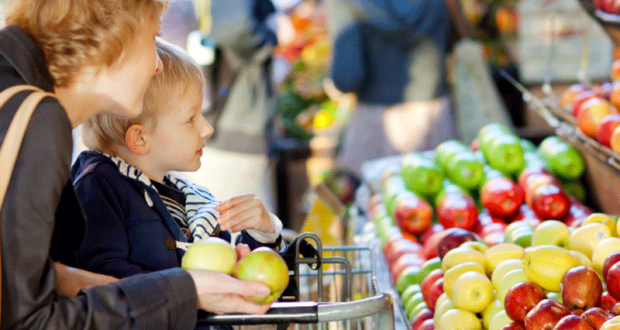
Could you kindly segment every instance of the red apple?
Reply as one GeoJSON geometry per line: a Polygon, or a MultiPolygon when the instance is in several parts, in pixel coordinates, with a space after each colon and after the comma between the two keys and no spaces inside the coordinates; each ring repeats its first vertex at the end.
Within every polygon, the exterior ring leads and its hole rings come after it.
{"type": "Polygon", "coordinates": [[[605,259],[602,268],[602,274],[604,279],[606,279],[609,268],[615,264],[620,261],[620,251],[616,251],[608,255],[605,259]]]}
{"type": "Polygon", "coordinates": [[[420,310],[412,319],[411,328],[413,330],[419,329],[423,322],[428,319],[433,320],[434,315],[433,311],[427,308],[420,310]]]}
{"type": "Polygon", "coordinates": [[[553,329],[556,330],[594,330],[585,320],[580,317],[576,315],[567,315],[560,319],[553,329]]]}
{"type": "Polygon", "coordinates": [[[401,194],[394,211],[394,220],[401,230],[415,235],[421,233],[431,225],[433,214],[433,209],[427,202],[411,192],[401,194]]]}
{"type": "Polygon", "coordinates": [[[610,114],[605,116],[602,121],[600,125],[597,129],[595,135],[596,140],[605,146],[611,149],[611,137],[615,128],[620,126],[620,114],[610,114]]]}
{"type": "Polygon", "coordinates": [[[392,265],[398,258],[404,254],[409,253],[414,253],[420,255],[422,250],[422,245],[418,243],[413,242],[410,240],[403,237],[399,238],[393,239],[388,240],[384,246],[383,251],[386,261],[387,265],[392,265]]]}
{"type": "Polygon", "coordinates": [[[546,299],[546,295],[543,288],[538,284],[531,282],[522,282],[513,285],[507,292],[504,301],[504,307],[508,316],[515,321],[524,322],[528,312],[538,304],[542,300],[546,299]]]}
{"type": "Polygon", "coordinates": [[[525,324],[526,330],[550,330],[565,316],[570,314],[570,312],[566,306],[556,301],[548,299],[544,299],[528,312],[525,319],[525,324]]]}
{"type": "Polygon", "coordinates": [[[579,94],[588,90],[586,86],[582,84],[573,84],[564,90],[560,95],[559,105],[561,109],[566,109],[572,106],[576,101],[579,94]]]}
{"type": "Polygon", "coordinates": [[[480,200],[482,205],[488,210],[491,215],[499,217],[507,217],[515,214],[523,203],[524,199],[524,193],[523,189],[508,178],[504,177],[498,177],[488,180],[482,187],[480,193],[480,200]]]}
{"type": "Polygon", "coordinates": [[[550,183],[541,185],[535,188],[532,193],[532,201],[530,206],[537,216],[543,219],[562,219],[568,212],[570,208],[570,201],[560,185],[550,183]]]}
{"type": "Polygon", "coordinates": [[[610,311],[610,314],[615,315],[620,315],[620,302],[616,302],[612,307],[610,311]]]}
{"type": "Polygon", "coordinates": [[[561,292],[563,304],[570,309],[582,309],[586,310],[599,305],[603,289],[601,281],[597,273],[591,268],[583,265],[571,268],[563,275],[561,282],[561,292]]]}
{"type": "Polygon", "coordinates": [[[444,195],[440,200],[436,208],[437,217],[439,222],[446,228],[451,228],[456,227],[468,230],[473,229],[477,222],[478,210],[471,196],[460,192],[452,192],[444,195]]]}
{"type": "Polygon", "coordinates": [[[525,326],[523,323],[515,321],[503,326],[500,330],[525,330],[525,326]]]}
{"type": "Polygon", "coordinates": [[[607,311],[611,311],[613,307],[618,301],[617,299],[610,295],[608,291],[604,291],[601,296],[601,300],[600,305],[601,308],[607,311]]]}
{"type": "Polygon", "coordinates": [[[430,290],[432,286],[438,279],[443,278],[443,272],[441,268],[437,268],[428,273],[428,274],[422,281],[420,285],[420,288],[424,299],[427,303],[427,307],[430,307],[428,303],[429,300],[430,302],[430,290]]]}
{"type": "Polygon", "coordinates": [[[523,169],[519,175],[517,182],[518,185],[522,188],[525,193],[527,189],[527,182],[530,176],[538,174],[543,174],[549,176],[550,178],[554,178],[554,177],[548,170],[543,167],[537,166],[529,166],[524,169],[523,169]]]}
{"type": "Polygon", "coordinates": [[[601,98],[593,98],[593,99],[586,101],[583,105],[577,117],[577,126],[586,135],[594,138],[598,127],[600,126],[605,116],[613,113],[617,113],[616,109],[612,106],[610,102],[601,98]]]}
{"type": "Polygon", "coordinates": [[[479,237],[471,231],[456,227],[445,229],[443,237],[440,240],[437,245],[437,254],[440,258],[444,257],[446,253],[453,249],[459,247],[463,243],[467,241],[480,241],[479,237]]]}
{"type": "Polygon", "coordinates": [[[610,267],[607,272],[607,276],[605,277],[607,288],[607,290],[611,296],[618,300],[620,299],[620,263],[616,263],[610,267]]]}
{"type": "Polygon", "coordinates": [[[416,253],[405,253],[395,260],[393,264],[389,265],[390,271],[392,276],[392,280],[395,285],[399,276],[403,270],[411,266],[421,266],[425,259],[421,257],[416,253]]]}
{"type": "Polygon", "coordinates": [[[422,233],[419,240],[422,245],[425,245],[429,237],[436,233],[443,232],[445,228],[440,224],[439,223],[435,223],[430,227],[422,233]]]}
{"type": "Polygon", "coordinates": [[[435,310],[435,306],[438,299],[444,292],[443,286],[444,278],[440,277],[430,286],[429,290],[428,299],[425,299],[428,308],[432,310],[435,310]]]}
{"type": "Polygon", "coordinates": [[[438,252],[437,247],[439,242],[443,237],[445,234],[445,230],[442,230],[442,231],[434,233],[423,243],[423,247],[424,257],[427,259],[431,259],[438,256],[438,252]]]}
{"type": "Polygon", "coordinates": [[[423,322],[417,330],[435,330],[434,321],[433,319],[428,319],[423,322]]]}
{"type": "Polygon", "coordinates": [[[609,312],[599,307],[592,307],[583,312],[580,317],[586,321],[592,328],[598,330],[604,322],[613,317],[609,312]]]}
{"type": "Polygon", "coordinates": [[[572,196],[568,196],[571,203],[568,214],[564,218],[562,221],[570,227],[579,227],[588,215],[594,213],[588,207],[580,203],[577,199],[572,196]]]}
{"type": "Polygon", "coordinates": [[[573,105],[573,107],[571,113],[573,117],[577,118],[585,103],[592,99],[598,99],[601,97],[594,92],[595,91],[590,90],[580,93],[577,97],[577,99],[573,105]]]}

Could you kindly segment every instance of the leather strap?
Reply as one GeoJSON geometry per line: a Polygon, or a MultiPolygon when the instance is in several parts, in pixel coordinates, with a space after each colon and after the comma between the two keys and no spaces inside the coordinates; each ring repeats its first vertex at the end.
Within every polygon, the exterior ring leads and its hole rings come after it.
{"type": "MultiPolygon", "coordinates": [[[[19,92],[27,90],[34,90],[35,92],[29,95],[22,103],[18,109],[8,129],[1,147],[0,148],[0,209],[1,209],[8,187],[27,126],[32,115],[37,106],[42,99],[48,96],[55,97],[52,93],[45,92],[36,87],[27,85],[18,85],[5,89],[0,95],[0,108],[12,97],[19,92]]],[[[1,283],[2,279],[1,236],[1,225],[0,228],[0,323],[1,321],[1,307],[2,296],[1,283]]]]}

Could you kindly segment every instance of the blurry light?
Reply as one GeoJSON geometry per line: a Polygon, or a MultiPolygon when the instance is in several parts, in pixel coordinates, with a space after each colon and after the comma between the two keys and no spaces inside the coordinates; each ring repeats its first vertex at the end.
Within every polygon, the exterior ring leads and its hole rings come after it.
{"type": "Polygon", "coordinates": [[[188,53],[199,65],[203,66],[207,66],[213,63],[215,59],[215,44],[211,38],[204,35],[202,31],[196,30],[189,33],[187,39],[187,44],[186,48],[188,53]]]}

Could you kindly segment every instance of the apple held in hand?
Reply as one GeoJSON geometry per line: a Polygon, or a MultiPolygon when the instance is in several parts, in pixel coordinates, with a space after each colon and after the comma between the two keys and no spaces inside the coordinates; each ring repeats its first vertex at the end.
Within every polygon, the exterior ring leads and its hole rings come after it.
{"type": "Polygon", "coordinates": [[[241,280],[250,281],[257,281],[265,284],[270,288],[271,292],[269,296],[262,298],[250,298],[255,302],[262,304],[268,304],[277,299],[288,286],[289,280],[288,268],[283,258],[276,252],[272,249],[267,247],[260,247],[255,249],[237,263],[235,267],[235,277],[241,280]]]}
{"type": "Polygon", "coordinates": [[[570,309],[580,309],[585,310],[599,305],[603,289],[601,280],[596,272],[591,268],[584,266],[578,266],[570,269],[565,273],[562,279],[561,284],[562,303],[570,309]]]}
{"type": "Polygon", "coordinates": [[[220,238],[214,237],[210,237],[205,239],[197,241],[188,247],[181,261],[181,267],[184,269],[197,269],[213,271],[232,275],[237,261],[237,256],[235,251],[230,243],[220,238]]]}
{"type": "Polygon", "coordinates": [[[522,188],[506,177],[495,177],[485,182],[480,191],[480,200],[482,204],[489,212],[492,216],[503,217],[507,217],[517,213],[524,200],[524,192],[522,188]]]}

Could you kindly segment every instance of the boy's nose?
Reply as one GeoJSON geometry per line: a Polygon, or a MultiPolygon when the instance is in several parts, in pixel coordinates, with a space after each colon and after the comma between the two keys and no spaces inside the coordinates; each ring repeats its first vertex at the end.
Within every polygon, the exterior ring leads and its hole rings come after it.
{"type": "Polygon", "coordinates": [[[214,133],[214,130],[211,124],[207,122],[205,118],[201,116],[203,123],[203,127],[201,132],[201,136],[202,134],[203,138],[206,138],[210,136],[214,133]]]}

